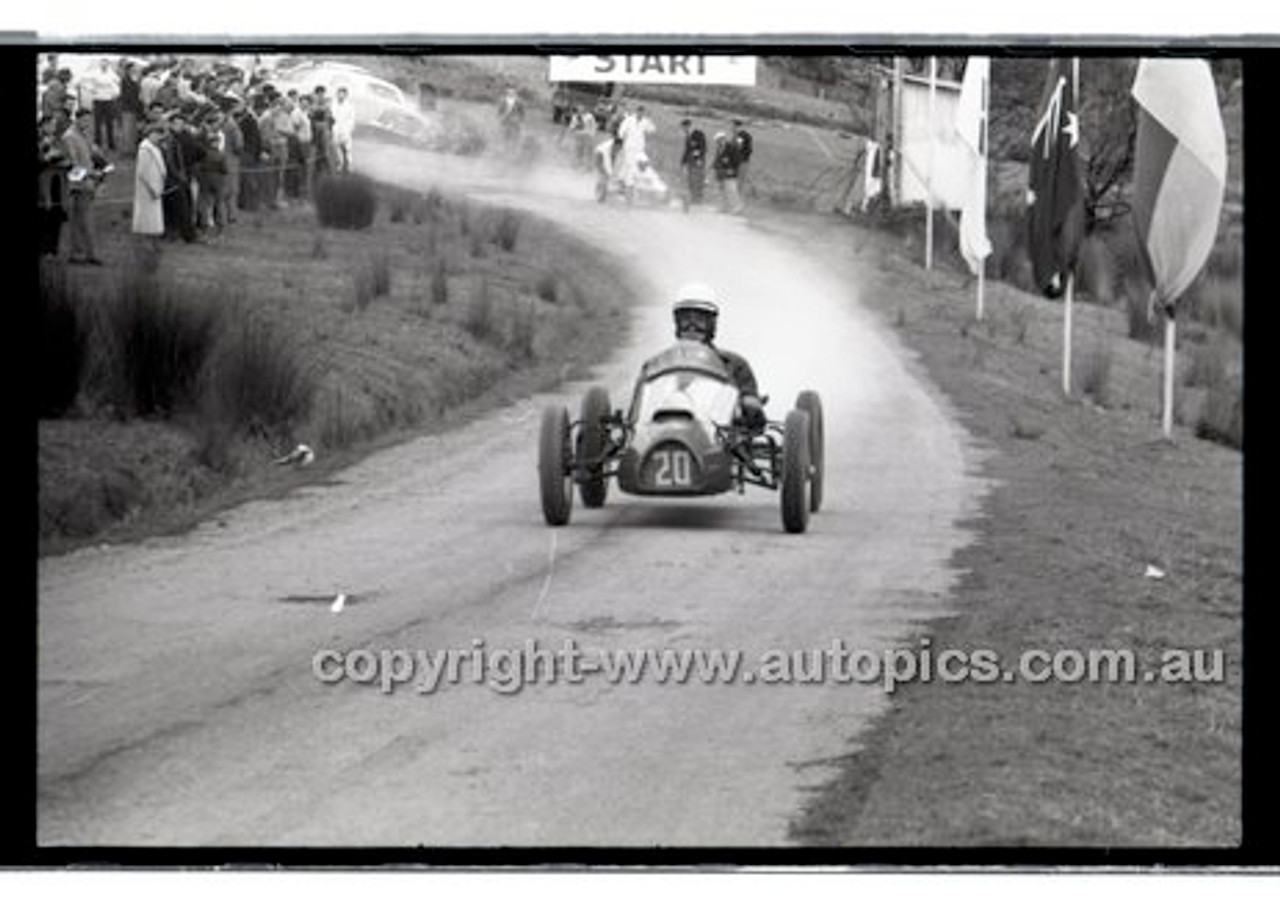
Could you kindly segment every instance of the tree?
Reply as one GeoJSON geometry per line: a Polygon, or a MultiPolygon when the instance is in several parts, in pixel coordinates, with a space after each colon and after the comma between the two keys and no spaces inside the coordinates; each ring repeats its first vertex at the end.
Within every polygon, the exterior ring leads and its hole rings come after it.
{"type": "Polygon", "coordinates": [[[1128,210],[1120,190],[1132,172],[1136,137],[1136,117],[1130,93],[1138,64],[1133,58],[1085,57],[1080,59],[1079,115],[1085,190],[1086,232],[1099,225],[1105,225],[1128,210]]]}

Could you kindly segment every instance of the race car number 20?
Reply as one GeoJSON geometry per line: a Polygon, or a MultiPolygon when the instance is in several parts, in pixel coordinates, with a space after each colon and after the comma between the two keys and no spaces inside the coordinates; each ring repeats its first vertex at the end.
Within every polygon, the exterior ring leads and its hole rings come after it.
{"type": "Polygon", "coordinates": [[[653,481],[655,486],[667,488],[690,487],[693,479],[692,458],[687,451],[678,449],[655,450],[653,457],[654,465],[653,481]]]}

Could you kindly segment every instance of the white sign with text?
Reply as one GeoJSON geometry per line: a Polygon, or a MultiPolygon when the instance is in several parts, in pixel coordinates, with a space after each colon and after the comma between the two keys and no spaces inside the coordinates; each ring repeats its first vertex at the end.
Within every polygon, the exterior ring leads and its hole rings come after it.
{"type": "Polygon", "coordinates": [[[702,54],[609,54],[605,55],[553,55],[550,59],[549,80],[553,82],[569,81],[630,83],[755,85],[757,57],[702,54]]]}

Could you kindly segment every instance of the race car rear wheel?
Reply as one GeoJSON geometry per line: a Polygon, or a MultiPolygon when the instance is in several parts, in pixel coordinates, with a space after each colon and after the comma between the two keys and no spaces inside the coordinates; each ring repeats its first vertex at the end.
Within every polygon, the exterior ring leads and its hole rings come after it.
{"type": "Polygon", "coordinates": [[[781,510],[784,529],[790,533],[801,533],[806,530],[810,511],[809,485],[810,445],[810,422],[808,414],[800,409],[793,409],[788,414],[785,421],[783,449],[783,471],[781,489],[781,510]]]}
{"type": "Polygon", "coordinates": [[[796,408],[806,411],[809,416],[809,431],[811,477],[809,486],[810,494],[809,508],[811,512],[819,512],[822,503],[825,461],[824,457],[825,443],[823,408],[819,395],[814,391],[807,390],[800,393],[796,402],[796,408]]]}
{"type": "Polygon", "coordinates": [[[572,483],[571,468],[572,452],[569,433],[569,417],[566,409],[562,407],[548,407],[542,414],[539,444],[539,475],[541,502],[545,520],[551,526],[561,526],[567,524],[570,518],[572,503],[572,483]]]}
{"type": "Polygon", "coordinates": [[[608,490],[608,481],[604,475],[604,463],[583,464],[584,459],[602,456],[609,443],[608,418],[611,412],[610,399],[606,389],[599,386],[592,386],[582,400],[580,422],[575,456],[580,477],[578,485],[580,495],[584,505],[589,508],[599,508],[605,504],[608,490]]]}

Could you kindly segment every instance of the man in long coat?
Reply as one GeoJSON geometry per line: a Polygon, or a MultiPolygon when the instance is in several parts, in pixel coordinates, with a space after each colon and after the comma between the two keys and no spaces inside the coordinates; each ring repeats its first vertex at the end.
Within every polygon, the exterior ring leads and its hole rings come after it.
{"type": "Polygon", "coordinates": [[[145,137],[139,145],[135,170],[135,184],[132,221],[132,232],[149,239],[153,248],[157,247],[164,230],[163,196],[165,188],[166,170],[164,155],[159,145],[165,130],[163,123],[155,121],[148,124],[145,137]]]}

